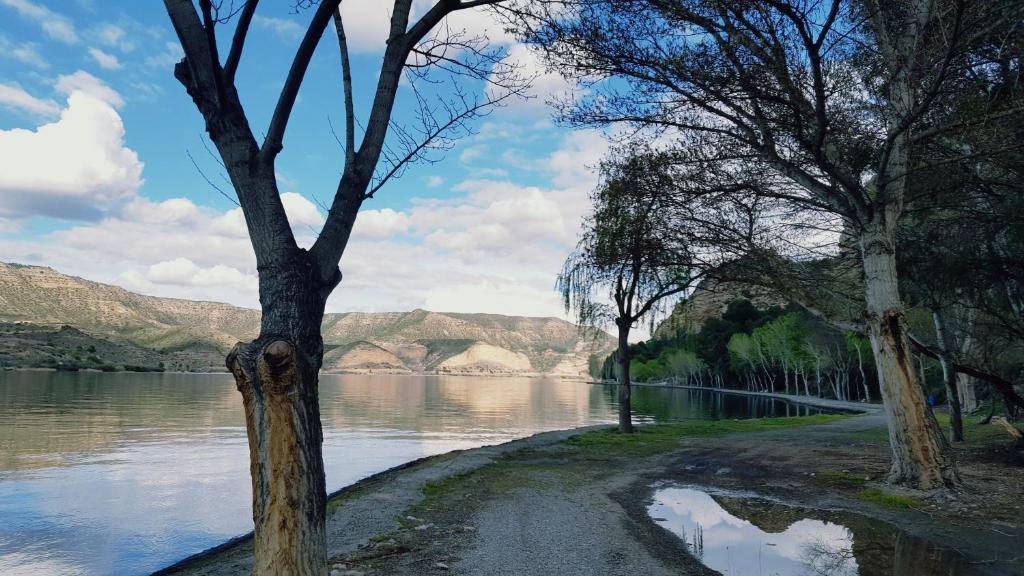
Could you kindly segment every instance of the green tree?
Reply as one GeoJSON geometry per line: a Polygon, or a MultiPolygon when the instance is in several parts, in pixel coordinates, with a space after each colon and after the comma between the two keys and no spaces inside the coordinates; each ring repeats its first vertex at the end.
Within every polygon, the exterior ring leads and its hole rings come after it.
{"type": "Polygon", "coordinates": [[[671,300],[690,288],[699,276],[694,269],[695,260],[687,236],[672,222],[670,209],[672,181],[667,157],[658,153],[634,151],[623,160],[602,165],[602,181],[593,195],[594,210],[586,223],[586,229],[574,252],[567,259],[556,283],[567,311],[574,311],[581,325],[599,325],[612,321],[617,329],[619,428],[621,433],[632,433],[630,370],[631,355],[629,341],[630,330],[639,321],[649,315],[653,318],[670,304],[671,300]]]}

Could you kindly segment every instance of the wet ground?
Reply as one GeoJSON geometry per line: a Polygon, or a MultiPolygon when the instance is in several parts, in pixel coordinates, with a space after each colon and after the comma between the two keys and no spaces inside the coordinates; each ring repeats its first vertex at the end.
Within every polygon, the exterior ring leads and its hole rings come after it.
{"type": "Polygon", "coordinates": [[[797,507],[749,493],[723,491],[693,486],[656,486],[648,512],[654,522],[679,537],[690,553],[704,564],[726,576],[764,575],[781,576],[861,576],[897,574],[913,574],[917,576],[957,576],[971,574],[974,567],[958,552],[910,535],[887,523],[859,514],[841,511],[797,507]]]}

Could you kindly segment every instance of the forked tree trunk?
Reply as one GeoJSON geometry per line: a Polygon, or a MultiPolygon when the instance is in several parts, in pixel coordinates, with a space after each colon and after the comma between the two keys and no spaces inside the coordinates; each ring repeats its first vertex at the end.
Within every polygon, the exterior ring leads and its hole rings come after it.
{"type": "Polygon", "coordinates": [[[961,412],[961,407],[957,390],[957,379],[954,367],[955,359],[951,350],[951,346],[942,311],[937,308],[932,311],[933,320],[935,327],[939,359],[943,374],[943,379],[950,417],[951,439],[955,442],[963,441],[963,428],[961,412]]]}
{"type": "Polygon", "coordinates": [[[320,329],[326,298],[337,281],[322,283],[303,250],[294,260],[271,270],[260,270],[260,297],[263,308],[260,336],[254,342],[237,344],[226,359],[243,399],[249,448],[253,498],[254,544],[253,575],[274,575],[321,576],[326,573],[327,560],[325,530],[326,489],[322,453],[322,433],[318,396],[318,372],[322,363],[323,347],[320,329]]]}
{"type": "Polygon", "coordinates": [[[619,433],[632,433],[633,429],[631,417],[631,397],[630,364],[628,337],[631,325],[625,321],[617,321],[618,331],[618,359],[620,366],[618,377],[618,401],[619,433]]]}
{"type": "Polygon", "coordinates": [[[861,240],[865,279],[867,323],[887,419],[892,457],[889,481],[922,489],[930,489],[959,484],[959,478],[950,450],[930,409],[915,375],[905,333],[902,303],[898,291],[894,235],[882,225],[863,234],[861,240]]]}

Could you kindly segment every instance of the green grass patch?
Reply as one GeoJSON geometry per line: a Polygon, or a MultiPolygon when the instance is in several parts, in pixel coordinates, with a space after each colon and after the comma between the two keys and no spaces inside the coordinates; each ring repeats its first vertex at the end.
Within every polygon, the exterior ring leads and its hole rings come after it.
{"type": "Polygon", "coordinates": [[[923,504],[921,500],[915,497],[891,494],[876,488],[867,488],[858,492],[857,497],[861,500],[874,503],[885,507],[894,508],[920,508],[923,504]]]}
{"type": "Polygon", "coordinates": [[[557,470],[559,467],[548,464],[542,464],[514,461],[518,454],[510,454],[483,468],[436,481],[428,482],[420,489],[425,498],[424,505],[429,506],[451,495],[474,491],[487,493],[492,495],[506,493],[519,488],[538,487],[542,482],[538,474],[557,470]]]}
{"type": "Polygon", "coordinates": [[[683,438],[701,438],[722,436],[735,433],[747,433],[794,427],[799,427],[832,422],[850,416],[838,414],[821,414],[812,416],[768,418],[737,420],[698,420],[638,427],[633,434],[621,434],[615,428],[590,432],[565,440],[565,444],[585,449],[601,451],[609,454],[642,455],[652,454],[671,449],[683,438]]]}
{"type": "Polygon", "coordinates": [[[819,470],[815,477],[817,481],[828,486],[839,488],[859,488],[864,486],[869,481],[862,475],[858,475],[846,472],[827,470],[819,470]]]}
{"type": "MultiPolygon", "coordinates": [[[[1005,432],[996,426],[980,424],[976,415],[963,415],[963,429],[965,441],[963,444],[958,443],[954,446],[978,447],[1006,441],[1008,437],[1005,432]]],[[[884,426],[876,429],[860,432],[852,435],[857,439],[868,442],[883,443],[888,441],[888,430],[884,426]]],[[[941,430],[947,439],[951,438],[950,417],[946,410],[935,414],[941,430]]]]}

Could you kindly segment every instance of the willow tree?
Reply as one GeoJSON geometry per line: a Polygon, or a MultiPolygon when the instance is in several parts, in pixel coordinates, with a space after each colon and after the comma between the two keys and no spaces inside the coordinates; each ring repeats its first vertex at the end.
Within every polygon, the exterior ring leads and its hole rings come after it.
{"type": "Polygon", "coordinates": [[[599,325],[612,321],[617,329],[618,397],[619,432],[632,433],[629,337],[631,329],[646,316],[652,318],[665,309],[672,299],[692,287],[701,275],[696,270],[697,259],[683,230],[677,226],[674,216],[676,207],[670,191],[674,183],[670,157],[652,152],[631,152],[623,160],[606,162],[602,167],[602,180],[592,197],[594,208],[577,248],[567,259],[557,281],[567,311],[575,313],[581,325],[599,325]]]}
{"type": "MultiPolygon", "coordinates": [[[[898,282],[895,233],[905,205],[910,181],[922,170],[916,151],[956,132],[962,126],[936,111],[951,97],[959,79],[986,72],[991,60],[976,57],[977,38],[995,31],[994,23],[1019,20],[1023,8],[1018,0],[971,2],[952,0],[638,0],[633,2],[537,0],[517,2],[506,14],[525,39],[542,50],[552,67],[584,81],[589,90],[563,108],[565,120],[587,126],[622,123],[677,139],[681,149],[701,149],[715,159],[741,160],[787,181],[783,187],[764,187],[759,194],[787,203],[794,210],[828,214],[841,223],[858,251],[863,279],[864,316],[875,358],[890,433],[892,482],[928,489],[960,482],[952,454],[928,408],[912,367],[898,282]]],[[[984,109],[970,119],[971,124],[997,117],[1001,112],[984,109]]]]}
{"type": "Polygon", "coordinates": [[[237,344],[225,359],[243,398],[250,452],[255,532],[255,574],[323,575],[326,570],[325,507],[326,499],[317,375],[324,357],[321,326],[326,300],[343,277],[338,266],[361,205],[407,165],[448,146],[474,116],[526,88],[516,71],[501,63],[502,54],[487,47],[486,41],[440,24],[453,12],[490,4],[500,0],[440,0],[413,19],[413,0],[395,0],[390,7],[390,27],[380,43],[384,51],[363,132],[357,135],[353,83],[345,25],[364,26],[362,22],[345,22],[339,8],[340,0],[296,1],[295,7],[312,13],[281,88],[262,142],[258,141],[235,84],[258,0],[228,6],[209,0],[165,0],[165,6],[185,55],[173,70],[199,111],[236,194],[256,258],[262,314],[259,336],[252,342],[237,344]],[[275,164],[284,146],[286,129],[314,51],[333,20],[339,50],[344,119],[344,160],[323,229],[310,249],[298,247],[279,195],[275,164]],[[400,126],[391,120],[403,71],[413,71],[413,124],[400,126]],[[433,69],[452,75],[453,87],[447,94],[433,77],[431,91],[446,95],[435,101],[414,88],[433,69]],[[495,83],[481,98],[474,98],[466,85],[495,83]],[[218,43],[218,30],[234,19],[230,40],[218,43]],[[221,46],[227,48],[227,58],[221,58],[221,46]]]}

